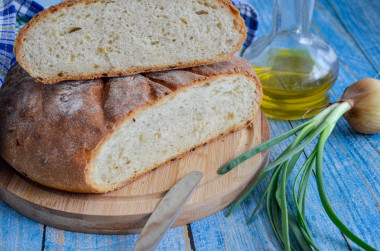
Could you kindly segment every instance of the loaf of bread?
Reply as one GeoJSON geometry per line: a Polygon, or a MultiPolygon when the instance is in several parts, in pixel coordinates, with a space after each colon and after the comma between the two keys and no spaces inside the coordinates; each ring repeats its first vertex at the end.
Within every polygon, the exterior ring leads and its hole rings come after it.
{"type": "Polygon", "coordinates": [[[82,81],[67,81],[52,85],[37,84],[32,77],[18,65],[11,69],[0,91],[0,155],[20,173],[37,182],[50,187],[74,192],[101,193],[116,189],[167,162],[182,155],[190,150],[249,124],[257,112],[262,99],[262,90],[258,78],[249,62],[234,55],[231,60],[206,66],[121,77],[82,81]]]}
{"type": "Polygon", "coordinates": [[[15,50],[17,61],[27,72],[38,80],[48,84],[66,80],[92,79],[101,77],[118,76],[154,71],[195,66],[229,60],[234,53],[239,50],[246,36],[244,21],[240,16],[238,11],[228,0],[95,0],[69,0],[55,6],[51,7],[35,16],[20,32],[15,43],[15,50]]]}

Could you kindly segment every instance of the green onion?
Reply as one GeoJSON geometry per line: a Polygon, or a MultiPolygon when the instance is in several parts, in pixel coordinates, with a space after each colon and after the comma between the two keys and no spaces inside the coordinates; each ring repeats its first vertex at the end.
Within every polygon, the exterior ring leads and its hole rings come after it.
{"type": "Polygon", "coordinates": [[[380,132],[380,108],[379,104],[380,96],[380,81],[375,79],[365,79],[357,82],[346,89],[341,101],[332,104],[313,118],[286,133],[255,147],[228,163],[219,170],[218,174],[225,174],[244,161],[261,152],[266,150],[293,135],[299,133],[292,143],[278,156],[276,160],[263,170],[257,180],[235,203],[228,212],[227,217],[240,205],[263,180],[266,176],[270,175],[270,179],[266,188],[248,221],[250,223],[262,202],[266,199],[267,214],[276,236],[286,250],[296,249],[290,242],[290,234],[294,237],[299,248],[306,250],[318,249],[311,236],[305,220],[305,208],[307,187],[314,165],[319,196],[324,209],[328,216],[341,232],[363,249],[368,250],[376,250],[348,229],[335,213],[326,194],[322,174],[322,160],[325,143],[332,132],[338,120],[344,115],[351,126],[359,132],[371,134],[380,132]],[[320,137],[314,149],[297,173],[293,186],[293,200],[296,210],[296,219],[290,214],[288,206],[289,202],[286,197],[286,188],[290,175],[305,147],[318,137],[320,137]],[[361,123],[362,119],[367,123],[361,123]],[[296,188],[298,182],[298,191],[296,188]]]}

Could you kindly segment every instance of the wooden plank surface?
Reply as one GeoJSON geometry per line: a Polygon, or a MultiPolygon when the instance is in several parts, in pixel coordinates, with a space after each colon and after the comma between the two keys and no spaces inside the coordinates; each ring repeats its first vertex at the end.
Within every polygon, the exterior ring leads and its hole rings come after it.
{"type": "MultiPolygon", "coordinates": [[[[328,195],[336,212],[348,225],[352,230],[380,250],[379,228],[380,224],[379,182],[380,176],[380,135],[367,136],[354,133],[343,119],[341,119],[326,146],[324,161],[324,176],[328,195]]],[[[380,70],[380,0],[317,0],[313,18],[313,30],[324,38],[337,52],[340,62],[340,72],[339,77],[331,92],[333,100],[338,99],[346,86],[358,79],[366,77],[374,77],[380,70]]],[[[280,246],[272,232],[264,208],[259,211],[254,223],[246,227],[246,222],[263,189],[262,185],[229,218],[225,218],[225,210],[190,225],[171,229],[159,249],[184,250],[279,250],[280,246]]],[[[12,250],[16,247],[31,247],[39,250],[42,246],[49,250],[81,250],[99,247],[99,250],[131,250],[138,235],[111,236],[78,234],[47,227],[43,238],[43,226],[26,219],[16,213],[0,202],[1,215],[0,220],[0,250],[12,250]]],[[[350,248],[341,234],[328,220],[316,195],[315,179],[312,179],[308,191],[307,220],[313,227],[312,234],[321,250],[349,250],[350,248]]],[[[258,37],[270,31],[272,1],[249,0],[259,12],[259,26],[258,37]]],[[[272,135],[278,135],[290,129],[295,123],[270,121],[272,135]]],[[[272,148],[272,159],[284,149],[285,143],[272,148]]],[[[51,4],[57,0],[40,0],[41,3],[51,4]]],[[[356,250],[356,246],[349,241],[349,245],[356,250]]]]}
{"type": "Polygon", "coordinates": [[[29,219],[19,214],[7,206],[4,202],[0,200],[0,250],[41,250],[42,246],[42,242],[44,231],[44,225],[40,224],[29,219]]]}
{"type": "Polygon", "coordinates": [[[379,17],[380,9],[380,1],[376,0],[364,0],[366,1],[351,0],[339,1],[329,0],[328,2],[332,10],[336,15],[337,19],[341,22],[344,28],[358,45],[362,52],[376,69],[379,73],[380,69],[380,21],[379,17]]]}
{"type": "MultiPolygon", "coordinates": [[[[380,240],[376,234],[379,229],[380,221],[380,216],[378,209],[380,192],[379,188],[380,166],[379,155],[380,135],[367,136],[355,133],[344,119],[341,119],[338,124],[334,132],[327,143],[324,160],[324,177],[328,195],[336,212],[341,218],[352,230],[369,243],[376,247],[380,247],[380,240]]],[[[342,95],[344,90],[349,84],[354,82],[358,79],[375,76],[377,72],[373,66],[361,52],[361,48],[350,38],[350,34],[341,26],[335,12],[330,7],[329,3],[325,0],[321,0],[316,3],[316,11],[314,17],[314,21],[317,31],[335,50],[339,52],[340,64],[340,72],[339,77],[331,91],[332,95],[332,100],[335,101],[342,95]],[[317,27],[323,27],[321,30],[317,27]]],[[[355,244],[349,241],[350,246],[355,247],[355,244]]]]}
{"type": "MultiPolygon", "coordinates": [[[[380,144],[379,135],[367,136],[356,134],[350,129],[345,121],[341,120],[338,125],[339,136],[332,137],[326,147],[326,151],[324,173],[325,181],[329,186],[327,192],[336,211],[352,230],[368,242],[376,247],[380,246],[378,235],[378,231],[380,223],[379,214],[377,209],[379,194],[378,179],[380,175],[378,168],[380,161],[378,148],[380,144]],[[376,162],[358,162],[363,147],[371,152],[365,156],[376,162]],[[354,164],[358,164],[362,172],[354,172],[350,170],[354,164]],[[340,148],[336,149],[334,142],[339,137],[340,148]],[[366,140],[377,143],[371,145],[362,143],[366,140]],[[350,154],[354,154],[348,163],[345,158],[350,154]],[[362,169],[373,169],[378,171],[370,173],[362,169]],[[355,145],[354,151],[350,150],[351,145],[355,145]]],[[[376,71],[372,65],[367,59],[355,42],[346,31],[335,14],[324,1],[317,1],[313,21],[314,31],[323,37],[338,53],[340,60],[341,73],[337,82],[331,92],[333,101],[337,99],[348,85],[357,79],[376,76],[376,71]]],[[[249,218],[249,214],[258,200],[264,188],[260,187],[250,200],[254,202],[246,202],[233,220],[235,224],[229,229],[225,227],[220,229],[210,231],[203,226],[219,219],[207,219],[191,224],[193,229],[200,232],[199,237],[194,235],[196,248],[200,250],[209,250],[214,244],[203,241],[211,234],[216,239],[224,238],[222,249],[238,249],[246,250],[253,246],[255,250],[269,249],[274,251],[279,247],[269,240],[273,234],[267,220],[263,225],[262,219],[266,217],[264,210],[259,211],[255,224],[256,232],[252,233],[249,227],[240,224],[249,218]],[[235,234],[237,231],[240,235],[235,234]],[[202,223],[206,221],[212,222],[202,223]]],[[[338,230],[329,220],[318,199],[315,179],[313,179],[308,189],[307,220],[313,227],[311,233],[318,246],[322,250],[346,250],[350,249],[345,240],[338,230]]],[[[270,4],[265,4],[261,1],[251,1],[260,15],[260,22],[258,36],[265,34],[270,30],[272,8],[270,4]]],[[[283,129],[277,126],[286,122],[270,121],[272,135],[282,133],[291,128],[283,129]]],[[[285,147],[277,146],[272,149],[273,155],[280,152],[285,147]]],[[[290,181],[294,179],[293,174],[290,181]]],[[[354,247],[351,241],[349,244],[354,247]]]]}
{"type": "MultiPolygon", "coordinates": [[[[270,179],[266,178],[258,188],[229,218],[225,219],[225,215],[227,210],[214,216],[214,219],[207,218],[191,224],[194,235],[194,242],[197,250],[212,250],[214,243],[201,240],[206,240],[211,237],[217,239],[223,239],[222,246],[215,246],[224,250],[249,250],[253,247],[254,250],[278,250],[282,247],[275,237],[266,214],[266,210],[264,206],[259,210],[255,219],[248,227],[246,223],[265,188],[264,184],[270,179]],[[215,221],[221,223],[225,223],[221,227],[213,228],[205,228],[204,225],[208,225],[213,226],[215,221]]],[[[347,246],[339,231],[335,229],[333,224],[327,221],[327,216],[322,214],[323,208],[318,199],[316,185],[313,179],[308,189],[308,203],[306,209],[307,214],[312,217],[307,217],[308,222],[313,225],[312,234],[321,250],[347,250],[347,246]]],[[[290,124],[271,120],[270,124],[272,136],[277,136],[291,129],[290,124]]],[[[291,141],[289,139],[277,145],[271,153],[270,161],[273,161],[278,154],[284,150],[291,141]]],[[[292,197],[291,190],[287,190],[287,198],[292,197]]],[[[295,175],[291,175],[290,184],[294,181],[295,175]]],[[[302,156],[300,160],[306,160],[302,156]]]]}
{"type": "MultiPolygon", "coordinates": [[[[95,247],[98,250],[131,250],[138,238],[138,234],[128,235],[97,235],[76,233],[67,231],[59,230],[50,227],[46,227],[46,233],[45,250],[49,251],[72,250],[87,250],[95,247]]],[[[176,228],[170,229],[163,240],[160,244],[157,250],[159,251],[170,250],[187,250],[190,245],[185,226],[181,226],[176,228]]]]}

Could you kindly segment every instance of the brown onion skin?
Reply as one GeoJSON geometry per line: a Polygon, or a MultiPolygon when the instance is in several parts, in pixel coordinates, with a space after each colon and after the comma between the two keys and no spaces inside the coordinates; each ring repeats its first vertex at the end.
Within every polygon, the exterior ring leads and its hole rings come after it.
{"type": "Polygon", "coordinates": [[[352,128],[356,131],[360,133],[367,134],[375,134],[380,132],[380,80],[371,78],[366,78],[356,82],[347,88],[346,89],[342,97],[341,101],[345,101],[349,103],[352,107],[352,109],[345,113],[344,116],[352,128]]]}

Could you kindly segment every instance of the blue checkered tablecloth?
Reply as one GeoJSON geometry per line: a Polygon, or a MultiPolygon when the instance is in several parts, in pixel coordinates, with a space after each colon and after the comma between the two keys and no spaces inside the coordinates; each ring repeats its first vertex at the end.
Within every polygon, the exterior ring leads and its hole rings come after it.
{"type": "MultiPolygon", "coordinates": [[[[1,27],[0,36],[0,87],[3,82],[5,77],[10,67],[16,63],[15,56],[13,52],[13,46],[18,29],[31,19],[34,15],[43,10],[43,7],[35,1],[27,0],[4,0],[0,2],[0,29],[1,27]]],[[[243,45],[239,54],[242,54],[248,47],[254,39],[258,23],[256,11],[253,8],[246,0],[231,0],[234,5],[240,10],[240,14],[244,18],[247,29],[247,38],[243,45]]]]}
{"type": "Polygon", "coordinates": [[[253,41],[258,27],[258,17],[257,13],[253,7],[245,0],[231,0],[234,5],[239,9],[241,17],[245,20],[245,24],[247,29],[247,37],[241,49],[240,54],[241,56],[253,41]]]}

